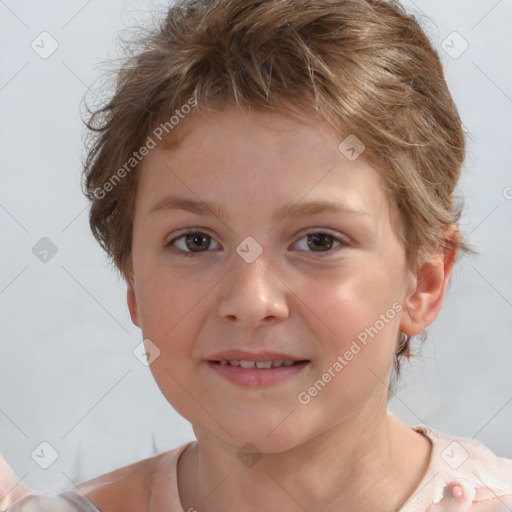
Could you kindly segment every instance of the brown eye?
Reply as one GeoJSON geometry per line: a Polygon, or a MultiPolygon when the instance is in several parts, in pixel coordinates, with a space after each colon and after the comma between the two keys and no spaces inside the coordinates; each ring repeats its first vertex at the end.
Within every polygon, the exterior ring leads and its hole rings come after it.
{"type": "Polygon", "coordinates": [[[326,230],[318,230],[316,231],[304,234],[296,244],[301,251],[312,253],[312,252],[317,253],[319,257],[325,257],[336,254],[340,250],[350,245],[349,241],[342,235],[337,234],[332,234],[326,230]]]}
{"type": "Polygon", "coordinates": [[[211,239],[207,234],[206,236],[200,233],[194,233],[192,234],[185,235],[185,243],[187,247],[193,252],[200,252],[204,249],[208,248],[210,243],[211,239]]]}
{"type": "Polygon", "coordinates": [[[317,249],[325,248],[327,250],[331,249],[335,240],[334,236],[324,233],[318,233],[312,234],[307,235],[308,241],[308,245],[313,251],[318,252],[317,249]]]}
{"type": "Polygon", "coordinates": [[[208,234],[198,231],[190,231],[181,234],[181,235],[173,239],[168,243],[167,242],[166,247],[185,256],[192,256],[195,254],[207,252],[210,247],[213,240],[208,234]]]}

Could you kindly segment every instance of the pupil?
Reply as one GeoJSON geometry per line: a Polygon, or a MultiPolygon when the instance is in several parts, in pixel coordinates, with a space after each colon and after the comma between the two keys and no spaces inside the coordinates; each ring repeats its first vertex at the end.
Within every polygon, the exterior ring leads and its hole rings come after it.
{"type": "Polygon", "coordinates": [[[319,248],[318,247],[318,246],[314,244],[318,243],[322,244],[322,242],[325,244],[327,240],[327,244],[326,249],[328,249],[332,248],[333,243],[332,241],[332,237],[333,236],[321,233],[320,234],[310,235],[314,241],[313,243],[308,243],[309,247],[313,249],[319,248]],[[327,238],[331,239],[330,244],[327,238]]]}
{"type": "Polygon", "coordinates": [[[188,247],[193,250],[199,248],[201,248],[201,242],[206,240],[206,237],[205,237],[200,234],[192,234],[187,237],[187,242],[192,241],[193,243],[192,247],[188,247]]]}

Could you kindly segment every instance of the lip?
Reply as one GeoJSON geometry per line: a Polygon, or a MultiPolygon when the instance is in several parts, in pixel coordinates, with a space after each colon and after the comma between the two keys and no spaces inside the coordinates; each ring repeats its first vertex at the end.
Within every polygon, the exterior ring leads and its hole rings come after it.
{"type": "Polygon", "coordinates": [[[267,361],[285,360],[300,361],[305,361],[306,359],[297,357],[289,354],[267,351],[255,353],[242,350],[229,350],[214,354],[206,358],[207,361],[221,361],[222,359],[229,360],[245,360],[258,362],[267,361]]]}
{"type": "Polygon", "coordinates": [[[257,388],[274,386],[293,377],[303,371],[310,366],[311,361],[288,354],[268,351],[255,353],[241,350],[231,350],[220,352],[208,357],[206,361],[209,368],[225,379],[239,386],[247,388],[257,388]],[[292,366],[284,366],[260,369],[261,368],[243,368],[239,366],[223,365],[219,362],[222,360],[228,360],[267,361],[290,360],[298,362],[292,366]]]}

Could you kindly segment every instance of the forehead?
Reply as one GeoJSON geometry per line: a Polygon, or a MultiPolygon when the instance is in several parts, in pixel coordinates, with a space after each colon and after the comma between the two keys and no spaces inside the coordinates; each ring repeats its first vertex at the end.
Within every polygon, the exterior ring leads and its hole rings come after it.
{"type": "Polygon", "coordinates": [[[177,144],[166,149],[157,146],[144,159],[138,193],[138,205],[147,211],[170,194],[202,201],[221,208],[223,213],[235,215],[251,209],[282,210],[283,205],[322,200],[335,200],[354,210],[364,212],[377,222],[388,208],[381,177],[363,155],[351,162],[338,148],[343,139],[324,121],[317,119],[306,125],[282,115],[252,111],[248,113],[233,108],[204,115],[193,113],[176,131],[177,144]]]}

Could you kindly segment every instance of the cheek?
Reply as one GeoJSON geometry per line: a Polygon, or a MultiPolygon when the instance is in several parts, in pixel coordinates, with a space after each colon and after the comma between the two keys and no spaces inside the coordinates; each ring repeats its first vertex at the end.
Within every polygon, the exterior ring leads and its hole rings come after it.
{"type": "Polygon", "coordinates": [[[393,275],[386,269],[376,267],[370,268],[364,265],[358,268],[345,269],[339,273],[322,276],[317,276],[304,286],[299,296],[308,298],[304,302],[311,308],[311,318],[316,317],[328,337],[346,341],[356,337],[361,332],[378,322],[379,330],[389,330],[388,326],[397,326],[397,312],[400,296],[398,285],[398,277],[393,275]],[[382,329],[380,318],[384,315],[386,329],[382,329]]]}
{"type": "Polygon", "coordinates": [[[166,343],[171,341],[175,332],[186,325],[190,325],[190,318],[200,309],[202,301],[215,283],[209,283],[208,276],[203,275],[199,278],[195,278],[188,269],[170,271],[166,265],[155,261],[141,261],[137,270],[138,304],[142,328],[144,336],[154,337],[166,343]]]}
{"type": "Polygon", "coordinates": [[[201,322],[198,315],[204,303],[205,288],[198,285],[197,281],[178,273],[170,273],[164,269],[153,265],[140,282],[142,286],[140,310],[144,339],[150,339],[159,349],[159,356],[150,364],[150,370],[156,383],[166,400],[184,417],[204,421],[201,415],[201,408],[189,397],[201,395],[194,389],[195,383],[191,376],[194,375],[196,362],[193,358],[194,340],[198,338],[201,322]]]}
{"type": "Polygon", "coordinates": [[[302,399],[311,401],[305,409],[311,414],[336,422],[344,412],[348,414],[361,407],[376,394],[385,397],[387,377],[391,369],[398,328],[401,304],[396,300],[398,293],[392,282],[392,276],[380,282],[376,281],[379,272],[357,272],[355,270],[342,278],[336,279],[331,278],[318,279],[309,287],[308,304],[312,306],[311,310],[304,308],[301,313],[312,330],[321,347],[314,377],[302,391],[302,399]],[[334,409],[332,404],[338,404],[334,409]]]}
{"type": "Polygon", "coordinates": [[[398,330],[401,307],[397,285],[398,280],[391,272],[374,265],[350,269],[339,274],[314,280],[309,288],[308,305],[312,305],[315,315],[307,309],[303,311],[321,348],[316,378],[330,381],[316,405],[327,404],[332,400],[356,407],[381,387],[386,380],[392,364],[398,330]]]}

